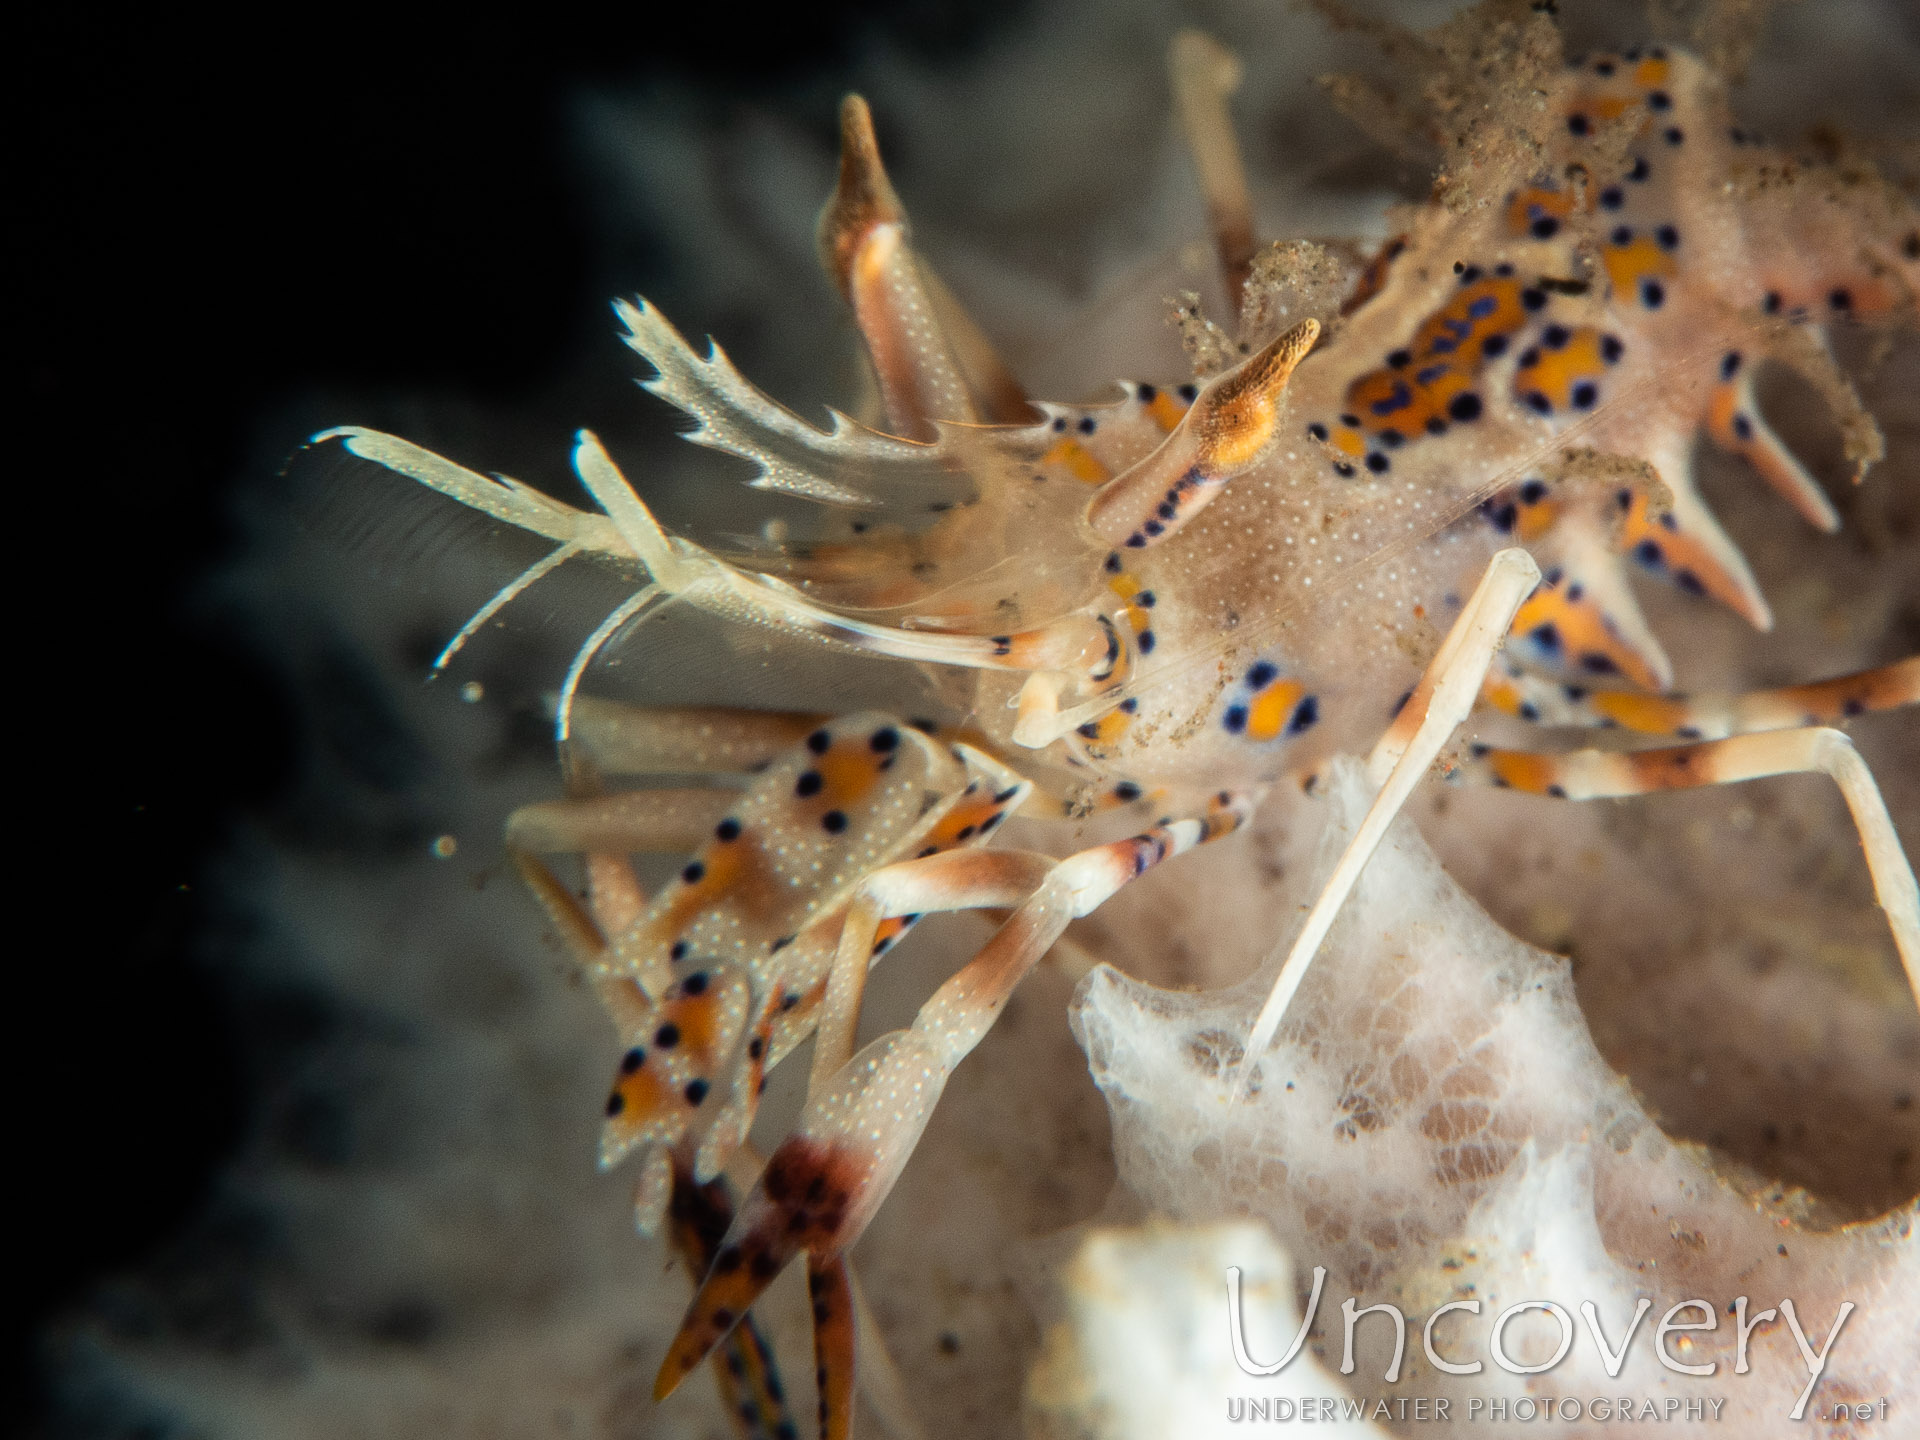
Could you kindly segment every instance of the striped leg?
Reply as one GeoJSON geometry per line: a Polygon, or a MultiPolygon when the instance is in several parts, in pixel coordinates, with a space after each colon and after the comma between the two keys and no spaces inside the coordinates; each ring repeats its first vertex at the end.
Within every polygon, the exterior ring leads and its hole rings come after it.
{"type": "MultiPolygon", "coordinates": [[[[627,849],[687,849],[674,831],[691,796],[708,805],[737,798],[727,791],[661,791],[611,798],[623,802],[660,800],[653,812],[631,804],[616,826],[557,832],[546,829],[556,811],[565,825],[603,802],[591,798],[522,808],[509,822],[509,846],[520,869],[578,961],[597,980],[600,994],[622,1031],[634,1024],[640,1005],[626,983],[608,974],[613,957],[606,935],[635,919],[646,903],[624,854],[627,849]],[[586,907],[530,850],[536,848],[585,849],[590,884],[586,907]]],[[[667,1153],[642,1178],[636,1205],[641,1212],[664,1210],[670,1218],[670,1240],[694,1279],[707,1274],[735,1212],[726,1180],[699,1182],[685,1146],[667,1153]],[[666,1191],[655,1199],[650,1189],[666,1191]]],[[[771,1348],[750,1318],[714,1353],[714,1370],[724,1409],[739,1422],[744,1440],[787,1440],[796,1434],[771,1348]]]]}
{"type": "Polygon", "coordinates": [[[1623,729],[1637,733],[1698,740],[1832,723],[1847,718],[1920,702],[1920,655],[1886,665],[1815,683],[1730,695],[1661,695],[1560,684],[1512,666],[1497,667],[1489,676],[1482,695],[1494,708],[1540,725],[1623,729]]]}
{"type": "Polygon", "coordinates": [[[1484,576],[1396,720],[1377,745],[1369,761],[1369,778],[1382,788],[1307,917],[1250,1031],[1240,1083],[1243,1087],[1278,1029],[1286,1010],[1341,907],[1399,810],[1456,729],[1469,715],[1495,653],[1541,574],[1525,550],[1509,549],[1495,554],[1484,576]]]}
{"type": "Polygon", "coordinates": [[[1579,751],[1558,755],[1480,747],[1450,778],[1479,778],[1496,785],[1564,799],[1623,797],[1797,773],[1825,773],[1839,785],[1858,830],[1879,903],[1885,911],[1915,998],[1920,1001],[1920,890],[1873,777],[1849,739],[1838,730],[1816,727],[1737,736],[1675,747],[1632,752],[1579,751]]]}
{"type": "MultiPolygon", "coordinates": [[[[771,1347],[750,1316],[715,1353],[713,1366],[724,1410],[737,1419],[744,1440],[789,1440],[798,1433],[787,1408],[785,1393],[771,1347]]],[[[672,1241],[691,1274],[697,1278],[707,1273],[735,1212],[726,1180],[717,1178],[705,1184],[698,1183],[683,1158],[677,1158],[673,1169],[673,1192],[670,1208],[672,1241]]]]}
{"type": "MultiPolygon", "coordinates": [[[[983,949],[929,999],[909,1029],[886,1034],[827,1074],[817,1065],[806,1108],[793,1134],[778,1148],[742,1207],[661,1368],[655,1394],[665,1397],[721,1339],[773,1279],[803,1249],[814,1266],[838,1258],[859,1237],[898,1177],[953,1069],[985,1035],[1014,988],[1075,917],[1089,913],[1127,883],[1161,861],[1233,831],[1252,811],[1249,798],[1222,792],[1208,818],[1165,822],[1132,839],[1099,846],[1044,868],[1016,852],[984,852],[979,860],[1003,862],[998,874],[923,863],[878,871],[863,888],[862,929],[892,910],[930,905],[945,889],[954,896],[963,885],[975,905],[1005,904],[1038,874],[1042,879],[983,949]]],[[[861,940],[848,941],[828,1003],[839,1008],[822,1042],[837,1054],[849,1048],[850,980],[865,967],[861,940]]]]}

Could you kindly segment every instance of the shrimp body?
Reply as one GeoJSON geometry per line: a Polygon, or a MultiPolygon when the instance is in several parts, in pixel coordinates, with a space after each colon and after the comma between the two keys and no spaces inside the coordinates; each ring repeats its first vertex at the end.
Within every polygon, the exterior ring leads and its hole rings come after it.
{"type": "Polygon", "coordinates": [[[1688,743],[1632,753],[1487,751],[1443,761],[1451,775],[1575,800],[1821,769],[1845,792],[1908,974],[1920,991],[1920,895],[1866,767],[1828,720],[1920,700],[1920,659],[1755,696],[1685,697],[1628,581],[1632,569],[1771,626],[1758,581],[1693,484],[1698,438],[1735,452],[1812,525],[1839,523],[1824,493],[1758,414],[1752,375],[1768,359],[1798,369],[1833,402],[1860,470],[1879,456],[1878,436],[1824,346],[1827,322],[1910,324],[1920,295],[1920,214],[1879,182],[1803,165],[1746,137],[1704,63],[1664,49],[1588,58],[1538,78],[1544,99],[1459,176],[1320,306],[1292,305],[1286,250],[1256,256],[1218,91],[1223,51],[1183,35],[1173,69],[1243,330],[1186,385],[1128,384],[1111,404],[1033,404],[915,250],[861,100],[844,106],[840,186],[821,219],[820,255],[853,311],[874,366],[885,420],[813,427],[755,390],[716,347],[702,358],[646,303],[618,307],[651,389],[697,421],[688,438],[753,462],[756,486],[814,500],[832,516],[816,539],[720,553],[662,529],[596,439],[583,433],[574,461],[600,512],[584,512],[369,431],[343,432],[351,449],[557,543],[461,634],[569,557],[595,553],[640,567],[647,580],[582,648],[558,703],[570,798],[520,812],[508,835],[537,894],[600,987],[622,1035],[602,1158],[644,1155],[637,1216],[649,1231],[738,1157],[769,1067],[814,1033],[809,1105],[716,1241],[690,1249],[707,1271],[659,1377],[662,1396],[726,1338],[767,1283],[804,1251],[814,1294],[824,1433],[844,1435],[851,1411],[854,1290],[843,1257],[891,1187],[952,1070],[1067,924],[1155,865],[1232,832],[1281,781],[1307,782],[1333,753],[1367,751],[1378,798],[1302,928],[1244,1047],[1257,1060],[1385,825],[1477,702],[1541,723],[1619,727],[1688,743]],[[670,599],[816,642],[913,664],[943,681],[947,720],[626,708],[573,696],[595,650],[670,599]],[[903,1029],[853,1051],[866,969],[928,912],[1009,909],[1005,926],[903,1029]],[[1055,818],[1150,802],[1158,818],[1137,835],[1057,859],[989,844],[1006,814],[1055,818]],[[643,896],[626,859],[634,850],[693,852],[657,896],[643,896]],[[742,776],[741,788],[603,790],[619,774],[742,776]],[[532,852],[581,856],[584,904],[532,852]]]}
{"type": "MultiPolygon", "coordinates": [[[[1457,215],[1432,206],[1370,266],[1343,325],[1292,372],[1267,451],[1174,536],[1096,556],[1119,620],[1140,651],[1120,705],[1079,726],[1072,757],[1144,784],[1257,785],[1369,743],[1392,715],[1495,547],[1516,542],[1534,553],[1546,579],[1516,627],[1513,651],[1533,671],[1568,686],[1667,690],[1674,669],[1627,586],[1629,568],[1725,604],[1764,630],[1772,619],[1757,581],[1692,484],[1692,452],[1700,433],[1741,455],[1814,525],[1838,524],[1818,486],[1767,429],[1751,397],[1752,372],[1771,354],[1806,367],[1826,354],[1818,326],[1832,318],[1910,322],[1920,282],[1920,230],[1910,206],[1862,182],[1817,176],[1749,140],[1733,122],[1713,76],[1692,56],[1661,50],[1589,59],[1564,75],[1542,165],[1499,204],[1457,215]],[[1629,145],[1600,131],[1637,123],[1629,145]]],[[[1006,682],[985,682],[977,709],[986,724],[1006,710],[1006,682]]],[[[1088,410],[1072,426],[1096,434],[1105,417],[1088,410]]]]}

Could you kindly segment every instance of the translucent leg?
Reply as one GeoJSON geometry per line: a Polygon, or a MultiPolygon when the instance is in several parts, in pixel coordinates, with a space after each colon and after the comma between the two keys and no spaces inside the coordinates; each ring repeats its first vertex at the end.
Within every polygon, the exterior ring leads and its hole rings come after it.
{"type": "Polygon", "coordinates": [[[1232,309],[1237,314],[1255,250],[1253,219],[1245,174],[1226,101],[1239,86],[1241,63],[1209,36],[1193,29],[1177,34],[1170,49],[1169,64],[1176,112],[1197,170],[1232,309]]]}
{"type": "Polygon", "coordinates": [[[1733,783],[1775,775],[1816,772],[1830,775],[1840,787],[1859,832],[1878,900],[1884,910],[1916,1000],[1920,1002],[1920,892],[1876,783],[1851,741],[1841,732],[1821,727],[1744,735],[1675,747],[1632,752],[1577,751],[1559,755],[1476,747],[1473,759],[1458,774],[1523,791],[1568,799],[1637,796],[1664,790],[1733,783]]]}
{"type": "Polygon", "coordinates": [[[1524,550],[1510,549],[1498,553],[1402,712],[1402,722],[1416,716],[1410,734],[1400,721],[1388,731],[1369,760],[1369,774],[1382,788],[1314,905],[1250,1031],[1241,1085],[1269,1044],[1335,917],[1396,815],[1449,738],[1470,713],[1489,666],[1516,613],[1540,577],[1537,565],[1524,550]]]}
{"type": "MultiPolygon", "coordinates": [[[[1016,986],[1076,915],[1084,915],[1154,864],[1237,829],[1252,809],[1249,798],[1223,792],[1208,818],[1167,822],[1131,839],[1096,847],[1047,868],[1039,884],[982,950],[930,998],[909,1029],[889,1033],[824,1077],[817,1067],[806,1108],[793,1134],[777,1149],[744,1205],[662,1365],[655,1392],[664,1397],[695,1367],[796,1254],[804,1250],[815,1264],[839,1256],[858,1238],[902,1170],[952,1070],[986,1033],[1016,986]]],[[[1028,858],[990,852],[979,858],[1012,861],[997,876],[975,875],[973,894],[996,901],[1040,869],[1028,858]]],[[[919,882],[929,871],[867,887],[867,917],[899,904],[920,903],[919,882]]],[[[857,942],[841,972],[860,969],[857,942]]],[[[845,1021],[827,1043],[845,1049],[845,1021]]]]}
{"type": "Polygon", "coordinates": [[[1499,667],[1489,675],[1482,696],[1499,710],[1542,725],[1620,728],[1640,734],[1673,736],[1693,740],[1825,724],[1869,713],[1920,703],[1920,655],[1882,666],[1814,683],[1739,694],[1661,695],[1560,684],[1517,668],[1499,667]]]}

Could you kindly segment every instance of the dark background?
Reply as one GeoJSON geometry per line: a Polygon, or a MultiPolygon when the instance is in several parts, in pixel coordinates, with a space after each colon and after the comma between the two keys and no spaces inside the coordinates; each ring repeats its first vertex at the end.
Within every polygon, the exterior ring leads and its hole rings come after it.
{"type": "Polygon", "coordinates": [[[301,724],[274,671],[209,600],[206,580],[239,544],[232,500],[240,486],[270,484],[316,394],[450,394],[511,409],[551,380],[604,323],[605,295],[644,277],[606,274],[568,151],[566,104],[581,88],[674,79],[720,100],[822,83],[875,39],[932,59],[970,46],[1017,5],[837,0],[808,7],[727,6],[717,31],[697,7],[618,7],[589,22],[536,7],[516,21],[310,20],[283,12],[242,29],[168,16],[115,21],[39,15],[12,28],[20,124],[11,139],[13,262],[5,333],[17,352],[7,518],[16,531],[14,760],[29,783],[16,787],[7,1061],[13,1117],[4,1418],[8,1431],[32,1426],[44,1403],[34,1337],[108,1275],[147,1263],[201,1206],[211,1179],[248,1134],[249,1080],[230,999],[195,949],[209,916],[199,883],[238,816],[271,814],[300,766],[301,724]]]}

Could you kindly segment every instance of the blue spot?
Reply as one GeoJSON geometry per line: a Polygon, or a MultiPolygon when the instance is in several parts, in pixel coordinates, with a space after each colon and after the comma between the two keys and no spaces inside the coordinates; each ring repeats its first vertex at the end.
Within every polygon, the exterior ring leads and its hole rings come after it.
{"type": "Polygon", "coordinates": [[[1393,392],[1387,398],[1372,403],[1370,410],[1375,416],[1385,416],[1405,407],[1411,403],[1411,392],[1405,384],[1396,382],[1393,392]]]}
{"type": "Polygon", "coordinates": [[[1224,728],[1230,733],[1237,734],[1244,732],[1248,718],[1247,708],[1240,705],[1233,705],[1226,710],[1223,717],[1224,728]]]}
{"type": "Polygon", "coordinates": [[[1279,671],[1276,665],[1263,660],[1254,664],[1246,674],[1246,684],[1253,690],[1263,690],[1277,678],[1279,671]]]}

